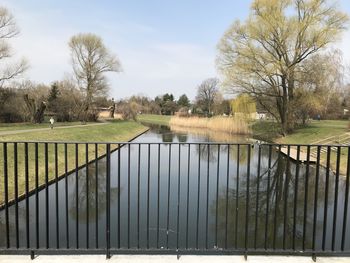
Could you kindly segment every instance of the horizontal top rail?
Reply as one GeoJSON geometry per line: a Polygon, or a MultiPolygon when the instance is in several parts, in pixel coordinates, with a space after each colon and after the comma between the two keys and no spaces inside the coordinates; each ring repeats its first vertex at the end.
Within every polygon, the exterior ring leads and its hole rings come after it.
{"type": "Polygon", "coordinates": [[[111,145],[141,145],[160,145],[164,144],[181,145],[191,144],[192,145],[203,145],[201,144],[210,145],[246,145],[244,146],[253,145],[267,145],[276,146],[307,147],[307,146],[314,147],[350,147],[350,145],[338,144],[295,144],[281,143],[255,142],[248,142],[244,143],[238,142],[136,142],[132,141],[128,142],[117,142],[107,141],[109,142],[93,141],[86,142],[78,141],[15,141],[12,140],[8,141],[0,141],[0,144],[7,143],[36,143],[59,144],[88,144],[111,145]]]}

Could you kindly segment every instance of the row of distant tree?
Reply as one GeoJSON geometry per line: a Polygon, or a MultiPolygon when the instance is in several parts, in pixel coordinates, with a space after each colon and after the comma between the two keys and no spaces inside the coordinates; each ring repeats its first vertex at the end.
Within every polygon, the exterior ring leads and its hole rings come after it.
{"type": "Polygon", "coordinates": [[[231,114],[231,100],[224,98],[219,88],[219,80],[215,78],[210,78],[203,81],[197,88],[197,94],[194,100],[190,100],[186,94],[181,95],[176,99],[173,94],[166,93],[158,96],[153,99],[141,95],[139,96],[133,96],[127,99],[122,99],[116,102],[116,112],[123,114],[125,118],[135,118],[137,113],[146,113],[168,115],[172,115],[176,113],[182,116],[186,116],[193,114],[203,116],[220,115],[224,114],[228,115],[231,114]]]}

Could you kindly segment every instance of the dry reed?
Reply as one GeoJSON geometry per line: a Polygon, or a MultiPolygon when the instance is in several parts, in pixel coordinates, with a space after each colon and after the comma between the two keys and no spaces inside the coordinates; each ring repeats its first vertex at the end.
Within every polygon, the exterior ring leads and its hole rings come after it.
{"type": "Polygon", "coordinates": [[[208,129],[214,131],[224,132],[232,134],[250,134],[249,126],[245,120],[241,118],[229,117],[220,116],[216,117],[209,118],[193,117],[179,117],[175,116],[170,119],[169,126],[176,126],[193,128],[208,129]]]}

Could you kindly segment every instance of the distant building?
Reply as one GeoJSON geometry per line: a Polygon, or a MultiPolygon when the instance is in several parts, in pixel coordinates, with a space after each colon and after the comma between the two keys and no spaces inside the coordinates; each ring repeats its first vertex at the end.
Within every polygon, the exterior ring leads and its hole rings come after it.
{"type": "Polygon", "coordinates": [[[256,117],[254,117],[258,120],[262,119],[260,120],[266,120],[267,118],[267,112],[256,112],[256,117]]]}

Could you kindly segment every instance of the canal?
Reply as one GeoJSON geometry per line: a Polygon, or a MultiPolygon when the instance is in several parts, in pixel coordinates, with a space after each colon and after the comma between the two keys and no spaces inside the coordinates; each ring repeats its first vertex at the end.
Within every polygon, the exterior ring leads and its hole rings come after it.
{"type": "MultiPolygon", "coordinates": [[[[278,154],[274,146],[255,144],[247,137],[236,137],[223,140],[207,135],[183,131],[175,131],[163,126],[151,126],[150,130],[133,141],[138,144],[126,145],[111,154],[111,181],[110,196],[111,248],[230,249],[243,249],[246,244],[249,248],[266,249],[310,250],[313,248],[331,250],[333,241],[334,250],[341,250],[342,237],[344,241],[344,250],[350,251],[350,230],[343,231],[345,184],[345,177],[340,176],[337,195],[335,174],[321,167],[293,162],[278,154]],[[120,185],[118,185],[118,172],[120,176],[120,185]],[[243,144],[229,145],[228,142],[243,144]],[[219,140],[225,144],[215,144],[219,140]],[[327,190],[325,180],[329,181],[327,190]]],[[[48,196],[44,188],[37,196],[33,195],[29,198],[29,217],[30,247],[37,248],[106,248],[106,159],[104,158],[78,172],[60,180],[57,185],[53,184],[48,187],[48,196]],[[49,206],[46,212],[46,195],[49,206]]],[[[20,247],[26,247],[26,207],[25,200],[18,202],[18,226],[15,219],[15,204],[9,207],[10,246],[16,248],[16,241],[20,247]]],[[[5,233],[5,217],[3,209],[0,213],[0,233],[5,233]]],[[[0,247],[3,248],[7,245],[5,235],[0,234],[0,247]]],[[[349,214],[346,221],[350,221],[349,214]]]]}

